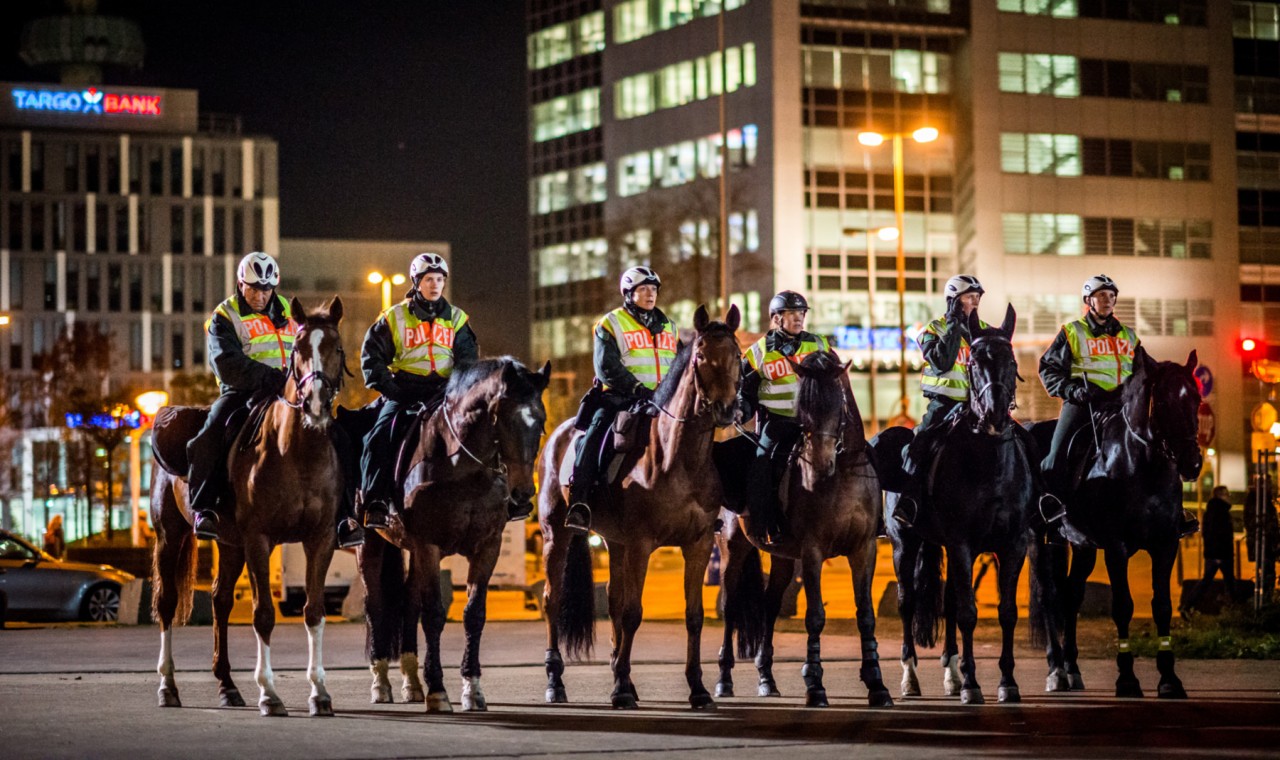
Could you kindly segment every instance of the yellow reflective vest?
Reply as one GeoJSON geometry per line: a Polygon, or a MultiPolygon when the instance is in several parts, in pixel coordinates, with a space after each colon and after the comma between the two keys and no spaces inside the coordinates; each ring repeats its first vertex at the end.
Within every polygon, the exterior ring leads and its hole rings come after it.
{"type": "MultiPolygon", "coordinates": [[[[922,371],[920,382],[922,392],[930,396],[941,396],[961,401],[968,399],[970,387],[967,370],[970,354],[970,346],[968,340],[961,336],[961,342],[955,363],[949,368],[936,368],[927,363],[922,371]]],[[[940,340],[946,330],[947,322],[945,316],[930,322],[922,332],[937,336],[940,340]]],[[[980,327],[985,330],[989,325],[979,320],[980,327]]]]}
{"type": "MultiPolygon", "coordinates": [[[[247,357],[275,369],[284,369],[292,348],[299,325],[292,319],[290,303],[280,295],[274,295],[282,307],[282,313],[288,322],[281,328],[277,329],[268,314],[255,312],[248,315],[241,315],[237,303],[237,297],[233,296],[225,300],[215,308],[213,315],[206,321],[205,330],[207,335],[214,316],[221,316],[233,326],[242,348],[247,357]]],[[[215,377],[218,372],[214,366],[215,377]]]]}
{"type": "Polygon", "coordinates": [[[767,409],[773,414],[785,417],[795,417],[798,397],[799,377],[792,365],[792,361],[798,364],[810,353],[829,350],[829,343],[824,336],[812,336],[814,340],[802,340],[796,353],[789,358],[777,350],[767,350],[767,334],[753,344],[747,353],[747,360],[750,367],[761,375],[758,396],[759,405],[767,409]]]}
{"type": "Polygon", "coordinates": [[[1123,326],[1115,337],[1104,334],[1095,336],[1084,318],[1065,324],[1063,328],[1072,354],[1071,377],[1085,379],[1107,391],[1115,390],[1133,371],[1133,357],[1139,341],[1135,333],[1130,327],[1123,326]]]}
{"type": "Polygon", "coordinates": [[[678,346],[678,335],[672,323],[668,321],[656,337],[623,307],[619,307],[605,315],[597,326],[603,328],[614,340],[619,350],[623,366],[643,385],[651,390],[656,388],[675,359],[678,346]]]}
{"type": "Polygon", "coordinates": [[[434,373],[445,378],[449,377],[455,364],[453,350],[456,335],[470,319],[460,308],[450,305],[451,311],[448,317],[440,316],[430,321],[424,321],[417,318],[406,299],[387,310],[384,314],[395,348],[395,357],[388,367],[394,371],[402,371],[424,376],[434,373]]]}

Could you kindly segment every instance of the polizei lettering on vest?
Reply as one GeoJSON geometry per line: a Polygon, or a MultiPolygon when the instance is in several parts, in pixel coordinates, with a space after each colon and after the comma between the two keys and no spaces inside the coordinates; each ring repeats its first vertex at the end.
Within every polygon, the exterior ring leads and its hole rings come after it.
{"type": "Polygon", "coordinates": [[[1134,346],[1129,340],[1122,338],[1112,338],[1108,336],[1097,338],[1085,338],[1085,350],[1087,354],[1092,356],[1101,355],[1121,355],[1130,357],[1134,356],[1134,346]]]}
{"type": "Polygon", "coordinates": [[[451,328],[436,322],[419,324],[415,327],[405,327],[403,343],[406,349],[410,349],[429,343],[449,348],[453,347],[455,331],[451,328]]]}
{"type": "MultiPolygon", "coordinates": [[[[655,338],[646,330],[623,332],[623,338],[628,350],[641,349],[655,349],[655,338]]],[[[677,340],[675,335],[664,331],[656,337],[656,346],[657,350],[672,351],[677,351],[677,340]]]]}
{"type": "MultiPolygon", "coordinates": [[[[268,317],[260,315],[249,318],[244,318],[243,325],[251,338],[257,338],[272,334],[276,332],[274,326],[268,317]]],[[[296,325],[291,318],[285,326],[278,331],[280,335],[291,335],[295,334],[296,325]]]]}
{"type": "MultiPolygon", "coordinates": [[[[790,361],[784,358],[765,363],[762,369],[763,374],[767,380],[772,381],[795,373],[790,361]]],[[[798,365],[810,352],[798,353],[792,358],[798,365]]]]}

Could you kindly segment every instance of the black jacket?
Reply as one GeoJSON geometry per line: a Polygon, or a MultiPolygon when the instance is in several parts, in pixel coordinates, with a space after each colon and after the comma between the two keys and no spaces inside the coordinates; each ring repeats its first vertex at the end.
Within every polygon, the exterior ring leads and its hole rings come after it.
{"type": "Polygon", "coordinates": [[[1219,560],[1232,561],[1234,557],[1234,528],[1230,514],[1231,506],[1225,500],[1214,498],[1208,501],[1204,514],[1201,531],[1203,542],[1203,555],[1206,560],[1219,560]]]}
{"type": "MultiPolygon", "coordinates": [[[[1065,329],[1060,329],[1053,342],[1040,359],[1038,372],[1048,395],[1064,399],[1068,398],[1068,389],[1074,384],[1084,384],[1083,378],[1072,378],[1071,371],[1073,360],[1072,353],[1065,329]]],[[[1114,337],[1123,329],[1123,325],[1112,315],[1102,322],[1096,320],[1094,313],[1090,310],[1084,317],[1093,335],[1106,335],[1114,337]]]]}
{"type": "MultiPolygon", "coordinates": [[[[220,393],[239,392],[253,393],[278,386],[282,371],[249,358],[232,323],[215,311],[211,319],[207,333],[207,354],[220,382],[220,393]]],[[[273,293],[265,312],[277,330],[287,326],[282,300],[273,293]]],[[[233,298],[234,305],[240,315],[245,317],[256,313],[238,292],[233,298]]]]}
{"type": "MultiPolygon", "coordinates": [[[[443,387],[447,379],[435,374],[424,376],[406,372],[393,372],[389,366],[396,358],[395,344],[384,313],[367,331],[362,347],[361,366],[366,386],[377,391],[391,400],[409,402],[423,399],[443,387]]],[[[454,335],[453,358],[455,371],[476,362],[479,357],[478,343],[469,321],[454,335]]],[[[444,297],[432,302],[427,301],[415,292],[410,297],[410,309],[418,319],[429,322],[442,315],[450,313],[451,306],[444,297]]]]}
{"type": "MultiPolygon", "coordinates": [[[[957,361],[962,342],[971,340],[968,324],[963,321],[952,321],[946,320],[941,336],[922,330],[917,339],[924,359],[927,364],[925,371],[936,376],[949,372],[957,361]]],[[[941,398],[950,400],[950,398],[937,393],[925,391],[923,395],[927,398],[941,398]]]]}
{"type": "MultiPolygon", "coordinates": [[[[611,392],[633,397],[641,383],[623,364],[621,352],[614,337],[604,328],[602,319],[596,326],[594,331],[593,364],[597,380],[607,386],[611,392]]],[[[671,321],[658,307],[647,311],[638,308],[629,302],[623,306],[629,313],[655,337],[662,332],[671,321]]],[[[684,345],[678,342],[677,351],[684,345]]]]}
{"type": "MultiPolygon", "coordinates": [[[[752,368],[745,354],[739,371],[742,381],[738,396],[744,418],[756,414],[760,415],[761,422],[767,421],[771,416],[767,409],[759,405],[759,390],[762,379],[758,371],[752,368]]],[[[791,335],[780,329],[769,330],[765,337],[766,353],[776,351],[785,356],[794,356],[803,342],[821,342],[815,334],[804,331],[796,335],[791,335]]]]}

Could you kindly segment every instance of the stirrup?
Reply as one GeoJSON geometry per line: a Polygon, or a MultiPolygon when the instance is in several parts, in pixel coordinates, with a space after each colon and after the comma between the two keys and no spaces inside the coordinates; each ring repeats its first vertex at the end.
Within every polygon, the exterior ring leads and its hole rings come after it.
{"type": "Polygon", "coordinates": [[[591,511],[589,506],[582,502],[576,502],[569,507],[563,523],[563,527],[571,532],[580,533],[584,534],[590,531],[591,521],[591,511]]]}
{"type": "Polygon", "coordinates": [[[1179,539],[1187,538],[1200,531],[1200,523],[1197,517],[1188,510],[1184,509],[1182,511],[1179,527],[1179,539]]]}
{"type": "Polygon", "coordinates": [[[365,536],[364,529],[358,525],[354,519],[347,518],[339,521],[336,531],[336,540],[338,548],[354,548],[363,545],[365,541],[365,536]]]}
{"type": "Polygon", "coordinates": [[[365,506],[365,512],[363,522],[365,528],[372,529],[390,529],[390,504],[385,500],[374,500],[365,506]]]}
{"type": "Polygon", "coordinates": [[[1064,503],[1055,495],[1048,492],[1043,493],[1038,501],[1038,506],[1040,517],[1046,525],[1061,521],[1066,515],[1066,508],[1064,503]]]}
{"type": "Polygon", "coordinates": [[[902,494],[895,506],[892,517],[900,525],[907,528],[912,528],[919,515],[919,505],[918,501],[915,497],[902,494]],[[909,516],[906,512],[910,512],[909,516]]]}
{"type": "Polygon", "coordinates": [[[507,513],[509,522],[524,521],[535,511],[531,501],[526,501],[518,503],[507,502],[507,513]]]}
{"type": "Polygon", "coordinates": [[[193,532],[198,539],[215,541],[219,539],[218,532],[218,526],[219,518],[216,512],[212,510],[201,510],[195,513],[193,521],[193,532]]]}

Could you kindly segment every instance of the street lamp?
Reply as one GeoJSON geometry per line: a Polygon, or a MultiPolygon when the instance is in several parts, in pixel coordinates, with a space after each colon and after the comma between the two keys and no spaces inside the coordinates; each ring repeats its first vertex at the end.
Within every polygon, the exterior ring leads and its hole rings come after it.
{"type": "Polygon", "coordinates": [[[391,292],[392,285],[402,285],[407,281],[403,274],[397,273],[388,277],[379,272],[375,271],[369,274],[367,278],[371,284],[381,284],[382,308],[384,312],[390,308],[392,299],[391,292]]]}
{"type": "MultiPolygon", "coordinates": [[[[905,322],[905,266],[904,243],[904,184],[903,133],[896,133],[887,136],[873,131],[864,131],[857,134],[858,143],[870,148],[877,147],[888,139],[892,140],[892,162],[893,166],[895,226],[898,231],[896,257],[900,355],[899,359],[901,416],[908,417],[909,399],[907,392],[907,376],[905,322]]],[[[938,129],[931,127],[922,127],[910,133],[910,137],[921,144],[937,140],[939,136],[938,129]]]]}
{"type": "Polygon", "coordinates": [[[871,428],[871,434],[878,432],[878,419],[876,403],[876,380],[877,370],[875,354],[875,301],[877,278],[875,251],[875,239],[878,238],[882,241],[892,241],[901,237],[897,227],[865,228],[850,227],[842,229],[845,236],[854,236],[858,234],[866,234],[867,238],[868,306],[868,319],[869,401],[871,428]]]}
{"type": "Polygon", "coordinates": [[[145,545],[143,538],[142,521],[138,518],[141,507],[141,466],[140,445],[143,434],[150,429],[158,411],[168,403],[169,397],[167,392],[158,390],[141,393],[135,399],[135,407],[142,413],[141,426],[130,435],[130,457],[131,529],[131,542],[134,547],[145,545]]]}

